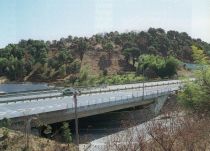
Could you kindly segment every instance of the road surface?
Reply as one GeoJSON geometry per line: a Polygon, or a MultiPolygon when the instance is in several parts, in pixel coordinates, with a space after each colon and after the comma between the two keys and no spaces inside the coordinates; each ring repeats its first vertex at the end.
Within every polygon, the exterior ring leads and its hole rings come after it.
{"type": "MultiPolygon", "coordinates": [[[[63,96],[61,97],[57,97],[45,99],[36,100],[19,102],[15,103],[14,102],[10,103],[0,103],[0,119],[3,119],[4,117],[9,118],[20,117],[20,116],[37,114],[42,113],[53,111],[68,109],[70,109],[74,108],[74,105],[72,96],[63,96]]],[[[127,99],[134,97],[142,97],[143,91],[142,93],[142,88],[134,88],[136,89],[131,89],[114,91],[98,93],[86,94],[79,96],[78,97],[78,107],[91,106],[89,105],[99,104],[107,102],[112,102],[127,99]]],[[[146,87],[144,91],[144,95],[147,95],[160,93],[164,92],[173,91],[179,89],[180,85],[179,83],[171,83],[173,84],[165,85],[156,85],[152,87],[146,87]]],[[[24,98],[25,96],[21,97],[24,98]]],[[[0,100],[2,99],[1,97],[0,100]]]]}

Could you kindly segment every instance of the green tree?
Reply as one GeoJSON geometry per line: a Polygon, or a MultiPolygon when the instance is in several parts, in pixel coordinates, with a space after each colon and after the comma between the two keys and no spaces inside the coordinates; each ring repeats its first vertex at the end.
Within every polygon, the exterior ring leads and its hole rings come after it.
{"type": "Polygon", "coordinates": [[[70,52],[69,52],[65,49],[64,49],[60,51],[58,57],[58,59],[60,63],[60,65],[65,64],[71,63],[73,60],[73,58],[70,52]]]}
{"type": "Polygon", "coordinates": [[[66,65],[62,65],[59,69],[59,75],[62,77],[66,76],[66,65]]]}
{"type": "Polygon", "coordinates": [[[173,57],[171,56],[166,58],[164,57],[152,55],[143,55],[139,57],[137,70],[137,74],[139,74],[143,72],[143,69],[145,72],[146,70],[149,75],[145,74],[147,75],[144,76],[151,77],[155,77],[152,75],[149,74],[152,74],[156,75],[162,78],[166,77],[170,77],[176,74],[177,69],[179,64],[179,61],[173,57]]]}
{"type": "Polygon", "coordinates": [[[165,69],[164,69],[166,73],[165,73],[168,77],[172,77],[173,75],[177,74],[177,69],[180,63],[181,62],[177,59],[171,56],[169,56],[166,60],[166,62],[165,69]]]}
{"type": "Polygon", "coordinates": [[[111,54],[114,48],[112,43],[110,42],[109,42],[104,45],[104,49],[108,52],[109,56],[110,59],[111,55],[111,54]]]}
{"type": "Polygon", "coordinates": [[[0,128],[5,127],[7,128],[11,126],[11,120],[7,118],[3,118],[0,122],[0,128]]]}
{"type": "Polygon", "coordinates": [[[81,66],[79,61],[77,60],[74,61],[66,67],[66,71],[68,75],[69,74],[71,73],[72,74],[79,73],[80,69],[81,66]]]}
{"type": "Polygon", "coordinates": [[[210,78],[209,80],[210,74],[210,69],[209,67],[197,72],[196,80],[192,82],[188,82],[181,91],[178,96],[179,100],[179,102],[187,108],[193,111],[198,112],[204,112],[209,113],[210,109],[210,99],[209,101],[210,95],[210,78]]]}
{"type": "Polygon", "coordinates": [[[192,55],[195,62],[195,63],[204,65],[207,64],[208,64],[208,58],[206,54],[205,55],[204,50],[200,49],[197,47],[193,45],[192,48],[192,53],[193,51],[192,55]]]}
{"type": "Polygon", "coordinates": [[[39,59],[38,59],[41,64],[45,64],[46,63],[48,58],[47,55],[47,50],[44,48],[43,48],[39,50],[39,59]]]}
{"type": "Polygon", "coordinates": [[[130,58],[132,58],[132,65],[135,66],[135,63],[140,54],[140,50],[139,49],[135,47],[130,47],[132,48],[127,48],[123,50],[123,54],[125,57],[127,62],[129,59],[130,58]]]}
{"type": "Polygon", "coordinates": [[[64,122],[62,128],[61,126],[62,132],[62,136],[63,138],[66,143],[71,143],[72,141],[72,135],[70,131],[69,124],[70,123],[64,122]]]}
{"type": "Polygon", "coordinates": [[[88,43],[82,38],[79,38],[79,40],[77,46],[77,50],[79,54],[80,59],[82,62],[83,56],[88,47],[88,43]]]}
{"type": "Polygon", "coordinates": [[[4,76],[5,74],[5,70],[8,66],[9,63],[7,58],[0,58],[0,75],[4,76]]]}
{"type": "Polygon", "coordinates": [[[54,68],[58,68],[59,67],[59,63],[58,59],[54,58],[50,58],[48,61],[48,66],[54,68]]]}

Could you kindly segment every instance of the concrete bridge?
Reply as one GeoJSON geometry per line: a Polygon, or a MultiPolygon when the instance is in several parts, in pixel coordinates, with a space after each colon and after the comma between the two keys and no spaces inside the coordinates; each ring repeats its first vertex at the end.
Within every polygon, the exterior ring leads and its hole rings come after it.
{"type": "MultiPolygon", "coordinates": [[[[78,118],[80,118],[95,115],[127,108],[144,105],[153,104],[152,112],[156,113],[160,110],[166,99],[169,94],[177,90],[183,85],[183,81],[177,80],[169,80],[171,81],[166,81],[142,83],[122,85],[109,86],[102,88],[87,89],[82,91],[82,95],[77,97],[78,100],[77,107],[78,118]]],[[[17,122],[24,121],[25,117],[32,116],[38,116],[41,121],[48,124],[70,120],[74,119],[75,115],[74,110],[74,104],[72,96],[63,96],[59,90],[50,90],[49,92],[45,91],[44,93],[38,92],[33,92],[21,93],[14,95],[6,95],[0,97],[0,120],[4,118],[9,118],[17,122]]]]}

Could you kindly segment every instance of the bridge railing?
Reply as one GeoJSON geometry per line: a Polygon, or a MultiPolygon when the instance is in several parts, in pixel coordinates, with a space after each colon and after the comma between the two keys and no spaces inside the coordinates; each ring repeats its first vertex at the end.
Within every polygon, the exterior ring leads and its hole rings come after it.
{"type": "Polygon", "coordinates": [[[39,90],[29,91],[25,91],[17,92],[7,93],[3,95],[0,95],[0,98],[4,98],[18,96],[24,96],[33,95],[40,94],[44,94],[48,93],[48,94],[57,92],[61,91],[61,88],[53,88],[55,89],[51,89],[39,90]]]}
{"type": "MultiPolygon", "coordinates": [[[[98,100],[96,104],[96,102],[87,103],[89,104],[85,106],[83,105],[81,105],[78,101],[78,107],[77,111],[80,112],[82,112],[97,109],[99,113],[100,112],[100,108],[115,106],[120,105],[133,103],[141,101],[145,101],[147,100],[156,98],[162,96],[167,95],[171,92],[176,91],[170,88],[165,91],[161,90],[157,90],[155,93],[147,92],[144,95],[144,96],[140,93],[132,94],[132,97],[119,97],[112,100],[102,99],[99,103],[98,100]]],[[[72,107],[68,109],[68,112],[70,112],[74,113],[74,108],[72,104],[72,107]]]]}
{"type": "Polygon", "coordinates": [[[180,85],[184,83],[184,81],[180,81],[168,82],[169,81],[162,83],[155,82],[154,84],[152,83],[144,83],[144,85],[143,87],[143,83],[139,83],[139,85],[135,86],[124,86],[120,88],[101,88],[97,90],[98,89],[94,90],[87,90],[82,92],[82,94],[89,94],[94,93],[109,92],[122,90],[137,89],[141,89],[149,87],[156,87],[166,85],[171,85],[176,84],[182,86],[180,85]]]}

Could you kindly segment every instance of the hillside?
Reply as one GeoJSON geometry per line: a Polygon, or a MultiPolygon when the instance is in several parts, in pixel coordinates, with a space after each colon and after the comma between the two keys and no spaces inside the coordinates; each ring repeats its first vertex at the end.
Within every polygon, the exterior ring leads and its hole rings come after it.
{"type": "Polygon", "coordinates": [[[119,73],[123,73],[127,71],[135,71],[135,64],[140,56],[143,54],[152,54],[165,57],[169,56],[173,56],[183,62],[193,63],[192,50],[191,46],[194,45],[200,49],[204,50],[205,54],[210,54],[210,44],[207,43],[199,39],[194,39],[184,32],[180,33],[176,31],[167,31],[167,32],[160,28],[156,29],[151,27],[148,31],[119,33],[117,31],[108,33],[93,35],[92,37],[74,37],[70,36],[67,38],[62,38],[58,41],[54,40],[52,41],[28,40],[22,40],[17,44],[11,44],[0,50],[0,77],[5,75],[9,80],[20,81],[55,81],[59,79],[74,80],[72,81],[79,80],[81,69],[88,68],[88,69],[92,75],[101,75],[106,74],[110,75],[119,73]]]}
{"type": "MultiPolygon", "coordinates": [[[[76,150],[74,146],[75,145],[69,144],[71,145],[65,144],[61,144],[55,141],[39,137],[31,135],[29,141],[29,146],[31,151],[74,151],[76,150]]],[[[25,148],[26,144],[26,139],[25,135],[21,132],[7,129],[8,133],[8,136],[2,140],[0,140],[0,150],[3,151],[21,151],[28,150],[25,148]]],[[[5,129],[6,128],[1,128],[0,131],[0,135],[2,135],[4,133],[5,129]]]]}
{"type": "Polygon", "coordinates": [[[121,52],[122,51],[117,50],[113,51],[110,59],[109,56],[106,52],[102,51],[98,51],[94,50],[92,51],[86,51],[84,54],[84,56],[81,64],[81,68],[86,67],[84,66],[90,67],[91,70],[93,75],[99,75],[103,70],[107,70],[109,74],[115,74],[126,71],[129,71],[129,65],[125,62],[124,57],[121,52]]]}

